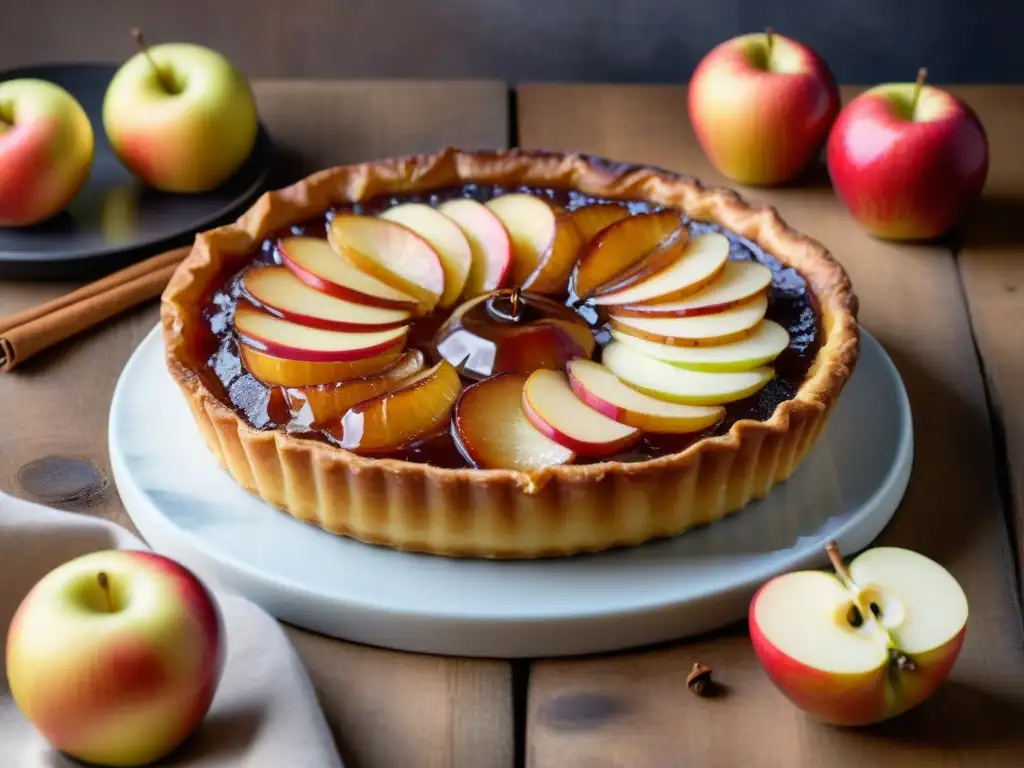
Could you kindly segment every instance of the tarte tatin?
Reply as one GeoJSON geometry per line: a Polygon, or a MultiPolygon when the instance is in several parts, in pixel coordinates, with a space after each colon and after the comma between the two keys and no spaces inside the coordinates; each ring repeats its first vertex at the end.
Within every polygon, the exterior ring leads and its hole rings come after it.
{"type": "Polygon", "coordinates": [[[162,296],[162,323],[167,363],[211,452],[238,484],[297,519],[370,544],[452,557],[539,558],[598,551],[672,537],[738,510],[793,474],[818,437],[858,358],[857,302],[846,273],[822,245],[790,229],[771,207],[749,205],[734,193],[656,168],[612,163],[591,156],[520,150],[474,152],[446,151],[333,168],[263,196],[237,222],[201,233],[162,296]]]}

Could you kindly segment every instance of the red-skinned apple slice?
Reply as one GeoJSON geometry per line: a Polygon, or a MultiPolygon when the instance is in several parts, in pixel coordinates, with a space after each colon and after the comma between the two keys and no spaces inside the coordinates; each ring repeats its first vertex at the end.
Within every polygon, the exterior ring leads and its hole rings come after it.
{"type": "Polygon", "coordinates": [[[390,365],[378,373],[350,380],[344,380],[313,386],[287,387],[284,391],[286,401],[295,421],[314,427],[320,427],[339,419],[351,408],[360,402],[387,393],[401,386],[405,380],[424,369],[424,354],[419,350],[407,350],[390,365]]]}
{"type": "Polygon", "coordinates": [[[395,346],[377,355],[357,360],[334,362],[313,362],[275,357],[243,343],[238,344],[242,364],[255,378],[268,386],[299,387],[322,385],[357,379],[378,374],[393,365],[402,353],[402,346],[395,346]]]}
{"type": "Polygon", "coordinates": [[[523,390],[523,410],[534,426],[548,437],[579,455],[598,457],[610,456],[636,442],[642,435],[641,430],[618,422],[591,408],[575,394],[564,371],[536,370],[528,379],[523,390]]]}
{"type": "Polygon", "coordinates": [[[528,471],[572,463],[577,458],[573,452],[541,433],[528,418],[523,409],[523,391],[528,377],[524,374],[501,374],[472,385],[463,390],[454,409],[451,430],[456,444],[463,456],[476,468],[528,471]]]}
{"type": "Polygon", "coordinates": [[[333,217],[328,228],[327,239],[332,248],[361,271],[407,295],[414,297],[428,313],[436,306],[445,290],[445,274],[439,254],[425,239],[404,225],[374,217],[355,214],[338,214],[333,217]]]}
{"type": "Polygon", "coordinates": [[[405,380],[402,385],[386,393],[356,404],[342,417],[339,430],[330,430],[343,448],[361,454],[369,455],[396,451],[439,433],[448,424],[451,411],[462,389],[461,380],[455,367],[443,360],[430,369],[422,371],[405,380]]]}
{"type": "Polygon", "coordinates": [[[586,298],[608,290],[623,288],[661,271],[678,258],[680,249],[687,241],[688,235],[679,212],[670,208],[659,211],[627,217],[606,227],[587,243],[581,252],[573,274],[573,289],[578,297],[586,298]],[[659,247],[672,237],[668,245],[677,247],[659,247]]]}
{"type": "Polygon", "coordinates": [[[447,201],[438,207],[438,211],[452,219],[462,230],[469,243],[471,251],[471,262],[468,275],[462,293],[462,298],[467,299],[503,287],[510,273],[512,265],[512,246],[509,234],[502,222],[483,204],[475,200],[466,198],[447,201]]]}
{"type": "Polygon", "coordinates": [[[609,325],[615,330],[651,341],[674,346],[712,346],[735,342],[749,337],[755,333],[764,319],[768,303],[767,296],[761,295],[747,302],[714,314],[679,317],[623,317],[611,312],[609,325]]]}
{"type": "MultiPolygon", "coordinates": [[[[767,290],[771,283],[771,270],[755,261],[727,261],[723,270],[707,287],[685,298],[666,302],[655,300],[649,302],[616,306],[616,315],[640,317],[674,316],[681,317],[719,312],[746,301],[767,290]]],[[[596,303],[608,303],[599,299],[596,303]]]]}
{"type": "Polygon", "coordinates": [[[397,327],[408,321],[411,314],[406,310],[377,307],[337,298],[308,286],[285,267],[267,267],[249,269],[242,279],[242,287],[255,303],[268,312],[295,323],[324,330],[345,331],[367,331],[384,330],[397,327]]]}
{"type": "Polygon", "coordinates": [[[620,220],[630,216],[630,212],[626,206],[613,203],[593,203],[581,207],[571,212],[572,219],[576,224],[585,242],[588,242],[602,230],[620,220]]]}
{"type": "Polygon", "coordinates": [[[539,197],[525,193],[510,193],[491,199],[485,206],[503,223],[511,238],[513,249],[512,278],[521,288],[539,293],[556,293],[564,290],[583,243],[582,237],[570,215],[559,207],[539,197]]]}
{"type": "Polygon", "coordinates": [[[451,307],[459,298],[467,281],[472,259],[470,244],[462,229],[449,217],[428,205],[420,203],[404,203],[393,207],[381,213],[379,218],[406,226],[426,240],[433,248],[440,259],[444,275],[444,290],[437,305],[442,308],[451,307]]]}
{"type": "Polygon", "coordinates": [[[332,331],[306,327],[266,313],[247,304],[241,304],[235,309],[234,326],[237,334],[246,343],[275,357],[310,362],[349,362],[376,356],[392,348],[403,346],[408,332],[408,325],[381,331],[364,332],[332,331]]]}
{"type": "Polygon", "coordinates": [[[593,409],[620,423],[649,432],[682,434],[700,431],[722,420],[726,410],[718,406],[694,406],[668,402],[645,394],[625,384],[605,366],[584,358],[576,358],[567,365],[569,382],[577,397],[593,409]]]}
{"type": "Polygon", "coordinates": [[[713,371],[739,371],[748,370],[771,363],[790,345],[790,337],[785,328],[771,320],[765,320],[751,336],[733,343],[710,346],[688,346],[668,345],[643,339],[611,329],[612,338],[649,356],[673,365],[694,370],[713,371]]]}
{"type": "Polygon", "coordinates": [[[660,271],[630,285],[607,292],[603,291],[594,298],[595,303],[609,306],[635,304],[651,301],[667,301],[695,293],[715,282],[727,264],[729,245],[727,238],[718,233],[710,233],[690,240],[682,250],[677,259],[660,271]]]}
{"type": "Polygon", "coordinates": [[[756,393],[772,379],[774,372],[770,367],[761,367],[739,372],[714,372],[696,371],[680,368],[650,357],[620,342],[612,342],[602,349],[602,363],[624,382],[642,392],[666,401],[694,405],[722,405],[742,399],[756,393]]]}
{"type": "Polygon", "coordinates": [[[307,285],[322,292],[348,301],[381,307],[413,311],[419,309],[419,305],[416,299],[366,274],[338,255],[325,240],[311,237],[289,237],[279,241],[277,249],[283,264],[307,285]]]}

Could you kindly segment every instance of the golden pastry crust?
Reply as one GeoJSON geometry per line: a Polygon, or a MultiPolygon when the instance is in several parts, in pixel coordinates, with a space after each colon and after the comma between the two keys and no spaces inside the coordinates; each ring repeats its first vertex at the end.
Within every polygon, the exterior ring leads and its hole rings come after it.
{"type": "Polygon", "coordinates": [[[698,181],[653,168],[611,164],[586,155],[526,151],[466,152],[447,148],[440,152],[334,168],[313,175],[289,187],[265,194],[236,222],[198,235],[192,251],[174,274],[162,298],[161,317],[168,369],[186,398],[207,445],[234,480],[275,507],[333,533],[394,548],[456,557],[535,558],[598,551],[673,536],[736,511],[791,475],[815,441],[859,356],[858,305],[847,274],[822,245],[790,229],[770,206],[750,206],[732,191],[703,187],[698,181]],[[278,430],[256,430],[210,390],[192,342],[203,327],[202,307],[218,279],[242,268],[265,237],[292,224],[320,216],[329,207],[395,193],[434,189],[473,182],[509,186],[569,187],[600,198],[640,199],[677,207],[691,218],[714,221],[754,242],[803,275],[817,303],[823,343],[795,397],[780,404],[768,421],[739,420],[724,435],[702,439],[679,453],[635,463],[610,462],[549,467],[534,471],[450,469],[401,460],[365,458],[325,443],[278,430]]]}

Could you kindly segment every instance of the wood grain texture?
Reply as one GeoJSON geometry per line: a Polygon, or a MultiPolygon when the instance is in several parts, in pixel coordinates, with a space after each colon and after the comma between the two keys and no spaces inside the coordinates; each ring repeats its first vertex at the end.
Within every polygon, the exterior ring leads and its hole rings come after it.
{"type": "Polygon", "coordinates": [[[1018,552],[1018,568],[1024,560],[1024,399],[1021,388],[1024,377],[1024,346],[1018,328],[1024,317],[1024,152],[1020,144],[1020,129],[1024,122],[1024,87],[972,87],[952,89],[954,93],[970,105],[982,120],[989,139],[991,160],[988,180],[981,201],[968,215],[960,228],[960,245],[957,257],[977,346],[980,353],[996,429],[998,447],[1004,450],[1007,461],[1005,490],[1018,552]]]}
{"type": "MultiPolygon", "coordinates": [[[[289,633],[306,662],[347,764],[361,768],[394,768],[398,766],[501,768],[513,764],[510,666],[503,662],[445,659],[399,653],[346,644],[289,627],[289,633]]],[[[405,83],[274,82],[255,84],[262,116],[285,151],[280,168],[286,175],[331,164],[432,149],[448,144],[500,147],[508,141],[507,90],[502,83],[423,83],[415,88],[405,83]]],[[[156,302],[152,302],[39,355],[11,373],[0,375],[0,489],[25,498],[34,499],[18,481],[20,468],[47,455],[81,458],[93,464],[108,478],[107,418],[114,386],[127,359],[158,319],[156,302]]],[[[0,314],[10,314],[70,290],[76,286],[0,282],[0,314]]],[[[108,518],[132,528],[111,481],[102,492],[69,504],[69,509],[108,518]]]]}
{"type": "MultiPolygon", "coordinates": [[[[1024,648],[1011,554],[997,491],[985,395],[957,270],[951,252],[941,247],[911,247],[882,243],[863,234],[840,207],[820,170],[798,186],[773,190],[739,190],[747,199],[775,204],[789,224],[822,241],[847,266],[860,299],[862,324],[889,350],[907,386],[915,420],[915,467],[905,500],[879,541],[920,551],[947,566],[962,584],[970,600],[971,618],[965,646],[950,681],[928,702],[897,721],[862,730],[836,730],[809,720],[779,695],[759,668],[742,625],[710,637],[664,649],[592,659],[547,661],[533,666],[528,701],[527,764],[534,767],[645,768],[736,766],[958,766],[1012,766],[1024,762],[1024,648]],[[729,693],[720,699],[699,699],[686,689],[685,678],[695,660],[710,665],[729,693]]],[[[651,163],[700,177],[705,183],[731,186],[708,165],[687,122],[685,88],[670,86],[527,86],[518,89],[519,137],[523,147],[586,151],[619,160],[651,163]]]]}

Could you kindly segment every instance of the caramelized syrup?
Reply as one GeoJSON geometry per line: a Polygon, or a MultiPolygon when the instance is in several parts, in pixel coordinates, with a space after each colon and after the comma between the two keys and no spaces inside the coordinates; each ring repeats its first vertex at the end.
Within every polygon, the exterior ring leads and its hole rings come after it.
{"type": "MultiPolygon", "coordinates": [[[[641,461],[681,451],[703,437],[725,433],[739,419],[767,420],[780,402],[793,398],[820,347],[820,332],[814,299],[801,275],[765,252],[754,243],[713,223],[686,220],[692,237],[715,230],[729,238],[731,259],[754,260],[770,268],[773,277],[767,316],[789,331],[791,344],[774,362],[775,377],[755,395],[727,406],[725,421],[702,433],[687,435],[649,435],[624,453],[609,459],[620,461],[641,461]]],[[[263,385],[242,367],[232,329],[234,308],[246,299],[239,280],[244,271],[230,277],[212,296],[205,309],[208,337],[201,340],[208,351],[208,365],[215,378],[207,383],[256,429],[281,429],[313,439],[337,442],[329,433],[310,429],[300,418],[293,418],[283,391],[263,385]]],[[[543,197],[571,210],[595,202],[609,202],[627,207],[631,213],[649,212],[662,206],[642,201],[604,201],[573,190],[469,185],[430,192],[383,196],[360,203],[330,210],[322,217],[295,225],[265,240],[246,269],[281,263],[274,244],[277,238],[285,235],[325,237],[327,226],[336,211],[373,215],[402,202],[419,202],[436,205],[452,198],[467,197],[483,202],[505,192],[524,191],[543,197]]],[[[468,467],[447,431],[396,454],[392,457],[449,468],[468,467]]],[[[448,318],[443,313],[416,320],[409,334],[408,347],[421,349],[431,365],[441,359],[433,340],[448,318]]],[[[598,346],[594,358],[600,360],[600,349],[610,341],[604,312],[570,295],[565,298],[565,308],[588,324],[598,346]]],[[[480,325],[485,306],[465,314],[462,325],[476,326],[474,332],[487,336],[494,328],[480,325]]],[[[520,309],[520,322],[535,319],[529,300],[520,309]]],[[[464,380],[466,385],[486,374],[465,369],[464,380]]]]}

